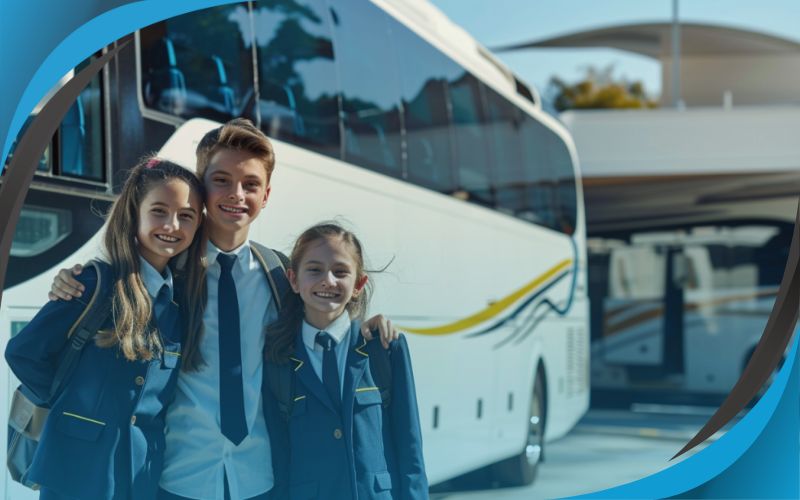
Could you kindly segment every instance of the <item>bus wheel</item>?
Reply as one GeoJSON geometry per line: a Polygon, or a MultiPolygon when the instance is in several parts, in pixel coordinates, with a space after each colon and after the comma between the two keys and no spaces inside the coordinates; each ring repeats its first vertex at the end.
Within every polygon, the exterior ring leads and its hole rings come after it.
{"type": "Polygon", "coordinates": [[[527,444],[520,454],[493,465],[493,477],[498,486],[521,486],[531,484],[535,478],[539,464],[544,458],[545,402],[543,373],[540,369],[537,373],[530,405],[527,444]]]}

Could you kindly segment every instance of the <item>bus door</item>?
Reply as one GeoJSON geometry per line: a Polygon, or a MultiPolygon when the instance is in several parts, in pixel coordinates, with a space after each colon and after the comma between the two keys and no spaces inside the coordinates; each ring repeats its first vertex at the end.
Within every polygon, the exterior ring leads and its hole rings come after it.
{"type": "Polygon", "coordinates": [[[660,367],[664,361],[665,343],[662,337],[667,323],[665,315],[667,309],[664,293],[670,255],[662,249],[652,246],[634,245],[612,248],[608,260],[608,282],[607,294],[602,301],[602,319],[595,319],[595,326],[601,326],[601,350],[594,354],[600,356],[604,364],[648,368],[660,367]]]}

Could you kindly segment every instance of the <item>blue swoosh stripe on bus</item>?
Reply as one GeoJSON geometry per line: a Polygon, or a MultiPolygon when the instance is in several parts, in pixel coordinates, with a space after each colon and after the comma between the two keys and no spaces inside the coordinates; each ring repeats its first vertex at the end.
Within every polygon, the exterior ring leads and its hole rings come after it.
{"type": "MultiPolygon", "coordinates": [[[[516,308],[510,315],[503,319],[484,329],[465,335],[468,337],[475,337],[484,335],[490,333],[494,330],[503,326],[515,318],[537,298],[572,272],[568,270],[561,273],[561,274],[553,278],[551,282],[541,288],[519,305],[516,308]]],[[[566,313],[566,311],[563,312],[556,310],[562,315],[566,313]]]]}

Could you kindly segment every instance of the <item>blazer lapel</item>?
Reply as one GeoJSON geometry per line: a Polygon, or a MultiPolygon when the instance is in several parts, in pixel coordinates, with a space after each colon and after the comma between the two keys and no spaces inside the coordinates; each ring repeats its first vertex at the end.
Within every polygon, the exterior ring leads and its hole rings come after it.
{"type": "Polygon", "coordinates": [[[346,423],[352,418],[355,391],[362,378],[368,363],[368,355],[365,349],[367,342],[360,332],[360,322],[354,320],[351,324],[350,337],[350,343],[345,371],[345,379],[343,389],[343,406],[346,423]]]}
{"type": "Polygon", "coordinates": [[[302,339],[302,335],[298,334],[295,343],[295,351],[294,358],[296,375],[305,387],[309,391],[328,408],[333,412],[337,411],[333,405],[326,391],[324,386],[311,365],[307,351],[302,339]]]}

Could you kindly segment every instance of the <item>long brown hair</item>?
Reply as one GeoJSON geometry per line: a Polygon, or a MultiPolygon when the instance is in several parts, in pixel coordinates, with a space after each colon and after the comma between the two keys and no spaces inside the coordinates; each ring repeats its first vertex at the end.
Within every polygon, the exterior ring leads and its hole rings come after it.
{"type": "MultiPolygon", "coordinates": [[[[278,319],[267,328],[266,353],[269,360],[280,363],[287,362],[294,349],[295,337],[301,326],[304,316],[304,305],[298,293],[288,293],[278,319]]],[[[365,265],[364,253],[360,242],[355,234],[334,222],[324,222],[315,225],[306,230],[298,237],[290,256],[290,266],[296,275],[299,271],[299,265],[308,249],[316,242],[322,239],[339,239],[345,243],[351,251],[351,255],[356,265],[356,282],[368,274],[365,265]]],[[[361,319],[365,316],[372,293],[372,281],[368,279],[366,284],[359,294],[353,296],[346,307],[351,319],[361,319]]]]}
{"type": "MultiPolygon", "coordinates": [[[[159,332],[151,324],[152,302],[142,279],[136,237],[139,224],[139,211],[142,201],[153,188],[174,179],[185,182],[202,202],[204,198],[204,186],[194,173],[172,162],[152,157],[145,157],[131,172],[109,214],[104,241],[104,248],[114,273],[112,308],[114,329],[99,331],[94,340],[99,347],[117,347],[127,360],[149,360],[161,354],[163,347],[159,332]]],[[[201,297],[196,287],[204,288],[203,283],[205,247],[204,225],[201,213],[198,228],[188,249],[178,257],[170,260],[170,266],[175,269],[175,281],[182,283],[175,287],[177,300],[184,314],[184,321],[188,336],[196,335],[202,324],[202,317],[196,318],[192,308],[201,297]]]]}

